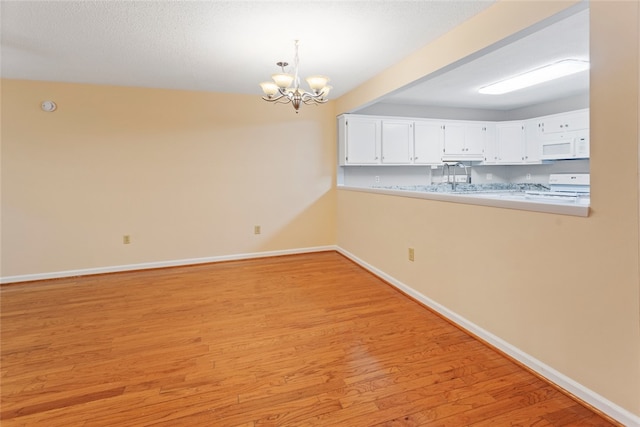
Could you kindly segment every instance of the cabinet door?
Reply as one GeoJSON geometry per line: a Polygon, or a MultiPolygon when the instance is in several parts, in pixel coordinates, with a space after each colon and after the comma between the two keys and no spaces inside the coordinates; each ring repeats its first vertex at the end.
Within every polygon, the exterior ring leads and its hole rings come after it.
{"type": "Polygon", "coordinates": [[[414,122],[414,164],[442,164],[443,134],[442,124],[439,122],[421,122],[414,122]]]}
{"type": "Polygon", "coordinates": [[[486,128],[484,123],[467,123],[465,126],[465,154],[468,156],[472,156],[475,158],[482,159],[485,147],[486,139],[486,128]]]}
{"type": "Polygon", "coordinates": [[[514,122],[512,123],[501,123],[496,125],[496,127],[498,163],[505,164],[516,164],[525,162],[525,143],[524,124],[521,122],[514,122]]]}
{"type": "Polygon", "coordinates": [[[525,130],[525,163],[530,163],[537,164],[541,163],[541,154],[540,145],[541,137],[537,119],[531,119],[524,122],[525,130]]]}
{"type": "Polygon", "coordinates": [[[376,164],[380,162],[379,158],[380,142],[381,137],[380,133],[381,123],[380,119],[354,118],[348,118],[346,124],[346,162],[349,164],[376,164]]]}
{"type": "Polygon", "coordinates": [[[544,135],[562,133],[581,130],[589,128],[589,110],[581,110],[581,111],[565,113],[555,115],[546,117],[541,120],[541,130],[544,135]]]}
{"type": "Polygon", "coordinates": [[[398,121],[382,120],[382,163],[389,164],[410,164],[413,157],[413,122],[407,121],[398,121]]]}
{"type": "Polygon", "coordinates": [[[456,155],[465,155],[465,126],[460,123],[444,123],[444,144],[443,151],[446,156],[456,155]]]}

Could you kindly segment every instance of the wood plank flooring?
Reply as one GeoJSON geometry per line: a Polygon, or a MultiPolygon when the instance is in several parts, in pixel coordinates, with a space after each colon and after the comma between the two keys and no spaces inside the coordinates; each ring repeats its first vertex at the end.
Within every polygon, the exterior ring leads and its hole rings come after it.
{"type": "Polygon", "coordinates": [[[504,426],[606,426],[613,425],[335,252],[320,253],[25,283],[1,288],[1,426],[253,426],[504,426]]]}

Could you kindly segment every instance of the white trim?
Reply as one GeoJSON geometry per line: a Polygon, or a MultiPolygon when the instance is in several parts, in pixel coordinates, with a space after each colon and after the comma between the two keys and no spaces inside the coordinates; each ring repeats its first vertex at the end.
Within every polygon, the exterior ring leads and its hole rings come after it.
{"type": "Polygon", "coordinates": [[[282,250],[250,253],[208,257],[153,262],[124,265],[103,267],[35,274],[31,274],[14,276],[0,277],[0,284],[2,284],[70,277],[99,274],[148,269],[209,263],[267,257],[317,252],[338,250],[337,246],[333,245],[322,246],[282,250]]]}
{"type": "Polygon", "coordinates": [[[342,248],[338,247],[337,251],[400,290],[453,322],[508,355],[581,400],[628,427],[640,427],[640,417],[619,406],[523,351],[445,307],[382,271],[376,268],[342,248]]]}

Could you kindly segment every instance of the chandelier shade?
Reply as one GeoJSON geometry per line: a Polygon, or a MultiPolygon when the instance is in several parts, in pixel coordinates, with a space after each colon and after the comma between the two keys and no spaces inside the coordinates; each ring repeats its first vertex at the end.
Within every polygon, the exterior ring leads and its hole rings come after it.
{"type": "Polygon", "coordinates": [[[329,80],[327,77],[323,76],[311,76],[305,79],[307,82],[310,88],[317,94],[326,86],[329,80]]]}
{"type": "Polygon", "coordinates": [[[278,86],[273,82],[261,82],[260,85],[263,91],[267,96],[271,96],[275,95],[278,91],[278,86]]]}
{"type": "Polygon", "coordinates": [[[273,74],[272,77],[273,80],[278,87],[284,89],[290,87],[294,80],[294,76],[290,74],[283,73],[281,74],[273,74]]]}
{"type": "Polygon", "coordinates": [[[332,87],[327,85],[330,79],[328,77],[320,75],[314,75],[305,79],[312,91],[308,92],[300,88],[300,80],[298,72],[299,64],[298,47],[299,41],[295,40],[294,74],[285,72],[285,67],[289,65],[287,62],[278,62],[276,65],[282,68],[282,73],[278,73],[271,76],[273,81],[259,83],[265,95],[262,97],[265,101],[277,103],[291,103],[297,114],[301,104],[309,104],[313,105],[322,104],[328,101],[327,97],[332,87]]]}

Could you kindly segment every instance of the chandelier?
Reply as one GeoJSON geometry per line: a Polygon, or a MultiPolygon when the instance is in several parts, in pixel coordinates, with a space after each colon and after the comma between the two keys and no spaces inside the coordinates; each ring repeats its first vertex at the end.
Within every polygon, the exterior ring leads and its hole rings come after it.
{"type": "Polygon", "coordinates": [[[298,51],[299,40],[295,40],[294,75],[285,72],[285,67],[289,65],[287,62],[277,62],[277,66],[281,67],[282,73],[272,75],[273,82],[267,82],[259,83],[265,95],[261,98],[268,102],[281,103],[292,103],[297,114],[302,103],[307,104],[322,104],[328,101],[327,96],[332,87],[327,85],[329,78],[325,76],[316,75],[305,78],[312,92],[308,92],[300,88],[300,79],[298,73],[299,60],[298,51]]]}

